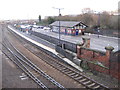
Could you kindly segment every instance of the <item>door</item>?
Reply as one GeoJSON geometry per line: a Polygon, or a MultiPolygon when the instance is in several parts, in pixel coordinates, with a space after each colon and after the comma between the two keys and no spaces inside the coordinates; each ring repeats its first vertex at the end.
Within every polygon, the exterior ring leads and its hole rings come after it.
{"type": "Polygon", "coordinates": [[[76,35],[79,35],[79,31],[80,30],[76,29],[76,35]]]}

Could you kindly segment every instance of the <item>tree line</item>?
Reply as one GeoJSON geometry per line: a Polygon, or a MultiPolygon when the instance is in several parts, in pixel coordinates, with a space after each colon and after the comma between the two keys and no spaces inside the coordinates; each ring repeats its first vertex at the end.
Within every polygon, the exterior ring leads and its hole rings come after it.
{"type": "Polygon", "coordinates": [[[84,23],[89,26],[89,29],[94,29],[100,27],[100,29],[111,29],[118,30],[118,29],[120,25],[117,24],[119,24],[118,19],[120,18],[119,15],[111,15],[107,12],[106,11],[99,13],[94,13],[93,11],[89,10],[84,10],[83,9],[82,14],[76,15],[72,16],[74,15],[69,15],[61,16],[63,15],[59,16],[50,16],[45,19],[41,20],[40,18],[42,17],[40,15],[39,18],[40,16],[39,20],[42,24],[45,23],[49,25],[49,24],[53,23],[53,22],[58,20],[65,21],[80,21],[84,23]]]}

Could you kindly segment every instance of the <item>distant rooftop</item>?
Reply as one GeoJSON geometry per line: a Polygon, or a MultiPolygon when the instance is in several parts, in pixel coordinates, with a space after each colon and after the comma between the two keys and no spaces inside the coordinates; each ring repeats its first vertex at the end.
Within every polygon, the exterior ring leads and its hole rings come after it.
{"type": "MultiPolygon", "coordinates": [[[[86,26],[88,26],[84,24],[80,21],[81,22],[75,21],[60,21],[60,26],[65,27],[73,27],[79,24],[81,24],[86,26]]],[[[56,21],[51,24],[49,25],[52,26],[59,26],[59,21],[56,21]]]]}

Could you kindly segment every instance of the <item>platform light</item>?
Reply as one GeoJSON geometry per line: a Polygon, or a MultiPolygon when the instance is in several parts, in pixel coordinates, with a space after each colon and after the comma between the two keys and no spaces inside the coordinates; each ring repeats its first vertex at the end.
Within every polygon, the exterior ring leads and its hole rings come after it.
{"type": "MultiPolygon", "coordinates": [[[[59,16],[58,14],[59,18],[61,15],[60,10],[65,9],[63,8],[57,8],[53,7],[51,8],[59,10],[59,16]]],[[[60,18],[59,20],[59,46],[60,44],[60,18]]]]}

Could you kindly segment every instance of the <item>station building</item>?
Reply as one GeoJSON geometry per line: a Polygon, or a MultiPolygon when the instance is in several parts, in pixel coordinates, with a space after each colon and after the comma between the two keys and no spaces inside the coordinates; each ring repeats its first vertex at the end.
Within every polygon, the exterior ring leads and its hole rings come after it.
{"type": "Polygon", "coordinates": [[[88,28],[88,26],[80,21],[81,22],[75,21],[56,21],[54,22],[51,24],[50,23],[50,27],[51,27],[53,32],[57,32],[58,34],[59,30],[59,26],[60,28],[60,33],[61,33],[68,35],[74,35],[72,36],[84,34],[84,32],[86,28],[87,26],[88,28]]]}

